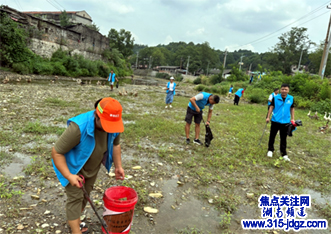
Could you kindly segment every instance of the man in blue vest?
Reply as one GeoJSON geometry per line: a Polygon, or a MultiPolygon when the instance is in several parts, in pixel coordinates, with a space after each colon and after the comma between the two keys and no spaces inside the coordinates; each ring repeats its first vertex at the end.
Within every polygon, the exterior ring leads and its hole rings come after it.
{"type": "Polygon", "coordinates": [[[113,86],[115,82],[115,79],[117,83],[118,81],[118,80],[115,73],[114,73],[112,69],[111,71],[108,78],[109,83],[111,87],[111,91],[113,91],[113,86]]]}
{"type": "Polygon", "coordinates": [[[282,84],[281,89],[281,95],[276,95],[271,102],[270,106],[266,120],[267,124],[270,120],[270,116],[273,111],[271,122],[271,126],[268,147],[268,151],[267,156],[272,158],[274,149],[274,142],[278,131],[280,131],[280,151],[282,156],[285,161],[290,161],[286,151],[287,142],[286,141],[287,137],[287,133],[288,127],[286,126],[292,119],[294,122],[294,101],[293,96],[289,95],[289,84],[282,84]]]}
{"type": "Polygon", "coordinates": [[[239,88],[235,94],[234,103],[234,105],[238,105],[241,97],[243,97],[244,93],[244,92],[246,88],[240,88],[240,90],[239,88]]]}
{"type": "Polygon", "coordinates": [[[209,93],[203,92],[202,92],[197,95],[191,98],[187,108],[187,111],[185,119],[186,123],[185,129],[186,137],[186,143],[189,144],[190,142],[189,136],[190,126],[192,122],[192,118],[194,117],[195,127],[195,138],[193,142],[194,143],[199,145],[203,145],[203,144],[199,139],[200,129],[200,125],[202,118],[202,110],[206,107],[204,106],[209,106],[209,110],[206,124],[210,124],[211,117],[212,115],[213,105],[219,103],[220,99],[218,95],[214,95],[209,93]]]}
{"type": "Polygon", "coordinates": [[[123,180],[125,175],[121,163],[121,148],[119,143],[120,137],[120,132],[124,132],[124,127],[122,119],[122,107],[118,101],[112,98],[103,98],[96,102],[95,107],[96,109],[69,119],[67,123],[68,127],[55,144],[52,150],[52,159],[53,167],[58,178],[61,183],[65,188],[67,197],[66,204],[66,214],[72,233],[87,233],[88,231],[86,224],[80,221],[81,214],[85,207],[87,201],[80,186],[82,179],[79,175],[81,175],[85,178],[85,182],[84,186],[88,194],[92,191],[101,163],[104,164],[109,172],[113,162],[115,166],[115,178],[123,180]]]}

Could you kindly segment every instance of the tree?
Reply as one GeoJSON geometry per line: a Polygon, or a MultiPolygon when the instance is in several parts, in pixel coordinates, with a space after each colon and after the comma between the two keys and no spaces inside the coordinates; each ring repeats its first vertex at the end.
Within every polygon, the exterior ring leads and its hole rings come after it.
{"type": "Polygon", "coordinates": [[[87,25],[87,27],[89,27],[91,29],[99,32],[100,30],[100,29],[96,24],[92,23],[92,25],[87,25]]]}
{"type": "MultiPolygon", "coordinates": [[[[290,31],[282,34],[279,38],[280,41],[276,44],[274,48],[274,52],[278,55],[278,61],[276,65],[276,69],[280,70],[287,74],[291,74],[291,65],[297,65],[301,54],[301,50],[308,50],[309,43],[313,44],[309,39],[307,33],[307,28],[301,27],[302,28],[293,27],[290,31]]],[[[301,62],[304,63],[304,61],[301,62]]]]}
{"type": "Polygon", "coordinates": [[[61,13],[59,17],[60,19],[60,25],[63,27],[69,26],[70,24],[69,17],[65,10],[63,11],[61,11],[61,13]]]}
{"type": "Polygon", "coordinates": [[[131,55],[132,55],[132,52],[134,43],[134,39],[130,31],[126,31],[123,29],[122,28],[119,32],[115,29],[111,29],[108,34],[108,38],[110,42],[110,47],[118,49],[123,55],[126,58],[131,55]]]}
{"type": "Polygon", "coordinates": [[[4,13],[0,13],[0,66],[10,66],[14,63],[19,63],[28,61],[35,55],[27,48],[27,34],[25,30],[19,26],[19,24],[15,22],[11,19],[4,13]]]}

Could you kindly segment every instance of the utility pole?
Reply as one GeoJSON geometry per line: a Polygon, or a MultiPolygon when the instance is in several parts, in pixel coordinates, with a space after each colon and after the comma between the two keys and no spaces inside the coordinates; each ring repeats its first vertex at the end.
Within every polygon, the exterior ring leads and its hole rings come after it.
{"type": "MultiPolygon", "coordinates": [[[[330,17],[329,24],[328,26],[327,33],[325,41],[324,49],[319,71],[319,74],[323,80],[326,65],[328,54],[330,46],[330,37],[329,33],[331,24],[331,14],[330,17]]],[[[331,9],[328,5],[327,7],[329,9],[331,9]]]]}
{"type": "Polygon", "coordinates": [[[226,48],[225,52],[223,66],[223,72],[222,77],[224,77],[224,72],[226,64],[227,50],[226,48]]]}
{"type": "Polygon", "coordinates": [[[249,68],[249,72],[251,72],[252,63],[251,63],[249,68]]]}
{"type": "Polygon", "coordinates": [[[189,62],[190,56],[188,56],[188,61],[186,71],[186,76],[188,74],[189,62]]]}
{"type": "MultiPolygon", "coordinates": [[[[301,63],[303,53],[304,49],[302,46],[302,49],[299,61],[298,65],[297,72],[299,72],[299,70],[301,63]]],[[[307,52],[308,51],[311,44],[311,43],[310,41],[307,48],[307,52]]]]}
{"type": "Polygon", "coordinates": [[[239,70],[241,71],[242,59],[242,58],[246,56],[243,55],[239,58],[241,59],[240,62],[240,66],[239,70]]]}
{"type": "Polygon", "coordinates": [[[208,60],[207,71],[207,75],[208,77],[209,69],[209,62],[208,60]]]}
{"type": "Polygon", "coordinates": [[[139,51],[137,52],[136,63],[136,70],[138,66],[138,61],[139,51]]]}
{"type": "Polygon", "coordinates": [[[181,56],[180,65],[180,69],[182,69],[182,58],[181,56]]]}
{"type": "Polygon", "coordinates": [[[150,56],[149,61],[149,70],[151,68],[152,56],[150,56]]]}

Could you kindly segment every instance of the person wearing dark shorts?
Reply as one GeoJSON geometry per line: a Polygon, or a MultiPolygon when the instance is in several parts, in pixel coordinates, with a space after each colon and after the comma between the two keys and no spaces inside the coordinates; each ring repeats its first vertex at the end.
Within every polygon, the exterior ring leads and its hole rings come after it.
{"type": "Polygon", "coordinates": [[[191,98],[187,108],[187,111],[185,119],[186,123],[185,127],[186,139],[186,143],[189,144],[190,142],[189,136],[190,126],[192,122],[193,117],[194,118],[195,126],[195,138],[193,142],[194,143],[199,145],[203,145],[199,139],[200,129],[200,125],[202,118],[202,110],[203,110],[205,106],[209,106],[209,110],[206,124],[210,125],[210,120],[212,115],[213,105],[219,103],[220,99],[218,95],[214,95],[209,93],[203,92],[202,92],[197,95],[191,98]]]}
{"type": "Polygon", "coordinates": [[[82,181],[81,174],[85,179],[84,187],[89,195],[92,190],[101,164],[104,164],[109,172],[113,161],[115,166],[115,178],[123,180],[125,175],[121,163],[120,132],[124,132],[124,127],[122,119],[122,108],[119,102],[112,98],[104,98],[97,101],[95,105],[96,109],[79,115],[68,120],[68,126],[64,133],[59,138],[52,149],[53,167],[58,178],[61,183],[65,188],[67,197],[66,204],[66,216],[72,233],[87,233],[88,231],[86,224],[80,221],[80,217],[86,205],[87,201],[80,186],[82,181]]]}

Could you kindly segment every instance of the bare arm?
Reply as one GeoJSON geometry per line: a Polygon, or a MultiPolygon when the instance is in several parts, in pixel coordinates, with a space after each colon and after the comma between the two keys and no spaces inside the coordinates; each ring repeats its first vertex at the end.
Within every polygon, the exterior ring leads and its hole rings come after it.
{"type": "Polygon", "coordinates": [[[52,156],[54,163],[56,167],[65,178],[69,181],[71,185],[80,188],[79,181],[83,181],[82,180],[78,175],[71,174],[67,165],[65,157],[63,154],[59,154],[55,149],[53,146],[52,151],[52,156]]]}
{"type": "Polygon", "coordinates": [[[270,116],[274,108],[274,106],[270,106],[267,116],[266,121],[266,123],[269,123],[270,119],[270,116]]]}
{"type": "Polygon", "coordinates": [[[294,112],[294,107],[290,109],[291,119],[291,120],[295,121],[294,112]]]}
{"type": "Polygon", "coordinates": [[[193,96],[190,100],[190,101],[195,108],[198,113],[200,112],[200,108],[197,106],[196,102],[196,98],[194,97],[193,96]]]}
{"type": "Polygon", "coordinates": [[[120,145],[114,145],[113,148],[113,160],[115,167],[115,178],[118,179],[124,180],[125,175],[124,171],[122,167],[121,158],[121,149],[120,145]]]}

